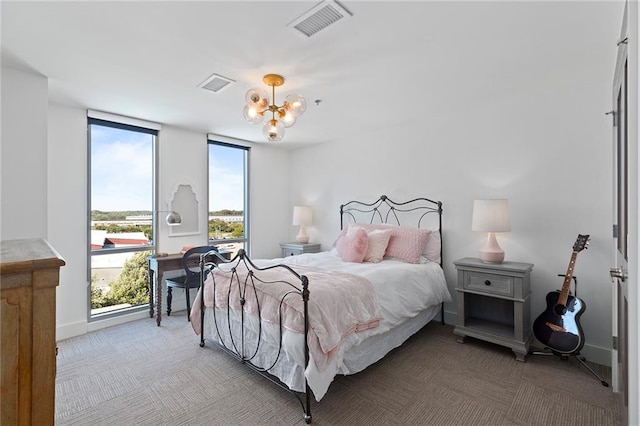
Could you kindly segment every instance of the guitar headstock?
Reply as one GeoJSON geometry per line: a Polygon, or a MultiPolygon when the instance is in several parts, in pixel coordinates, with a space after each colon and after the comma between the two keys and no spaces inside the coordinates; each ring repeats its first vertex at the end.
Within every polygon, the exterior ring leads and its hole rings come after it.
{"type": "Polygon", "coordinates": [[[586,246],[588,246],[590,235],[585,235],[579,234],[579,235],[576,241],[573,246],[573,251],[575,252],[579,252],[583,250],[589,248],[586,246]]]}

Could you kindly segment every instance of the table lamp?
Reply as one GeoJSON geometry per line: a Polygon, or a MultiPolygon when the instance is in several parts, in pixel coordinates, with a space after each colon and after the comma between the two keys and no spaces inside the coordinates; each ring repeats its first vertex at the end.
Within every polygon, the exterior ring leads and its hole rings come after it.
{"type": "Polygon", "coordinates": [[[293,225],[300,225],[299,231],[296,237],[297,242],[305,244],[309,242],[309,238],[306,232],[305,226],[308,226],[312,224],[312,211],[311,207],[305,206],[294,206],[293,213],[293,225]]]}
{"type": "Polygon", "coordinates": [[[502,263],[505,257],[505,253],[498,244],[495,233],[500,232],[510,232],[510,226],[508,200],[504,199],[488,199],[484,200],[474,200],[472,223],[472,231],[488,232],[487,241],[480,250],[479,257],[484,263],[502,263]]]}

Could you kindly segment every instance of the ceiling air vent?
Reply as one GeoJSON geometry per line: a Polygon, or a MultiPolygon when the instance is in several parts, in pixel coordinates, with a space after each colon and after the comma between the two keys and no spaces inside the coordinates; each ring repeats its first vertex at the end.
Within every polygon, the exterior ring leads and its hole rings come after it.
{"type": "Polygon", "coordinates": [[[299,34],[308,38],[331,25],[345,18],[351,18],[351,13],[341,6],[336,1],[330,0],[325,0],[320,3],[286,26],[299,34]]]}
{"type": "Polygon", "coordinates": [[[217,93],[218,93],[226,87],[232,83],[235,83],[235,81],[225,77],[219,75],[214,73],[204,81],[198,85],[198,87],[217,93]]]}

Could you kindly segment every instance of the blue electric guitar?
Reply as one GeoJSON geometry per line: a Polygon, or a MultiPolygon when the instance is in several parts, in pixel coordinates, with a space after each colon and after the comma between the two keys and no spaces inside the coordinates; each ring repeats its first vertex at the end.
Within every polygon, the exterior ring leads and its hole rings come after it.
{"type": "Polygon", "coordinates": [[[580,317],[586,309],[585,302],[570,294],[569,289],[577,256],[580,251],[587,248],[589,236],[580,234],[573,247],[573,251],[561,290],[548,293],[546,297],[547,309],[534,321],[533,331],[536,338],[552,351],[561,354],[573,354],[579,352],[584,344],[584,335],[579,322],[580,317]]]}

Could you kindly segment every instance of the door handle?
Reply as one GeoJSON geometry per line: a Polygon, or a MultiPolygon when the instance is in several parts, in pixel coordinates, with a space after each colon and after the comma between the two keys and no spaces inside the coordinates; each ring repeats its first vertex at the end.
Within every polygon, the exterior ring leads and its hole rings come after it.
{"type": "Polygon", "coordinates": [[[627,278],[628,276],[627,272],[622,269],[622,267],[616,267],[610,269],[610,275],[612,279],[619,279],[624,282],[627,278]]]}

